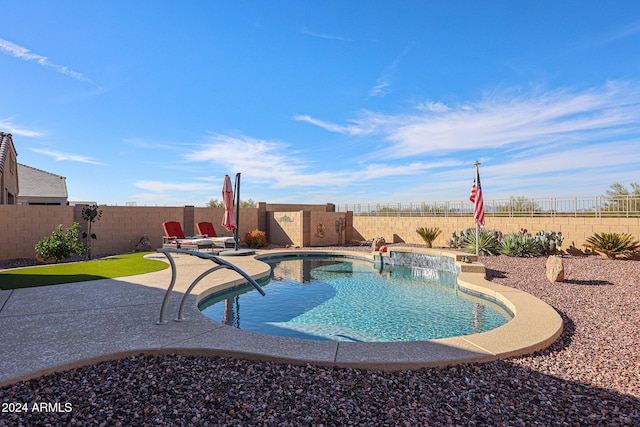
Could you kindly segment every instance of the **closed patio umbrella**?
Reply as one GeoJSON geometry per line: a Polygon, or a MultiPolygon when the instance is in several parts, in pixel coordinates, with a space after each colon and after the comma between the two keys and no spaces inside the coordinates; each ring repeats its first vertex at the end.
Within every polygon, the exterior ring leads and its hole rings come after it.
{"type": "Polygon", "coordinates": [[[222,194],[223,202],[225,210],[222,222],[222,226],[224,226],[227,230],[232,231],[236,230],[237,226],[236,220],[234,215],[233,196],[233,189],[231,181],[229,175],[225,175],[224,182],[222,190],[222,194]]]}
{"type": "Polygon", "coordinates": [[[231,255],[235,256],[240,255],[250,255],[256,252],[252,250],[241,250],[240,245],[239,228],[238,230],[239,220],[240,194],[240,173],[236,173],[235,182],[235,187],[232,187],[231,181],[229,176],[225,174],[225,177],[222,194],[223,194],[223,201],[225,208],[225,214],[223,218],[222,225],[228,230],[234,230],[235,250],[227,250],[220,253],[220,255],[231,255]],[[234,207],[235,209],[235,220],[234,217],[234,207]]]}

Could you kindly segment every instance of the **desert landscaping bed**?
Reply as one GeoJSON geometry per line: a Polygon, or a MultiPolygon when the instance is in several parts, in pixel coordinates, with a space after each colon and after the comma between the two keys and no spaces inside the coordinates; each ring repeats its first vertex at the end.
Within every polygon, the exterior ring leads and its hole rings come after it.
{"type": "Polygon", "coordinates": [[[312,366],[297,366],[233,359],[161,355],[130,357],[55,374],[1,388],[0,402],[57,402],[69,404],[70,412],[48,413],[0,413],[0,425],[249,425],[596,425],[640,425],[640,362],[638,338],[640,331],[640,262],[604,259],[597,256],[564,257],[565,282],[549,283],[545,276],[545,258],[514,258],[500,257],[480,257],[486,267],[488,280],[529,292],[548,303],[561,313],[566,328],[557,342],[538,354],[485,363],[395,372],[385,372],[312,366]]]}

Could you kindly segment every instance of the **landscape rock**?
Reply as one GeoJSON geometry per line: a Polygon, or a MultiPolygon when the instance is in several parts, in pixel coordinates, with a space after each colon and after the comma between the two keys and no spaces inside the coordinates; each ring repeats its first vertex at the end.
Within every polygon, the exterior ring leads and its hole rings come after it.
{"type": "Polygon", "coordinates": [[[549,281],[554,282],[562,282],[564,279],[564,266],[562,258],[557,256],[549,256],[546,263],[546,276],[549,281]]]}

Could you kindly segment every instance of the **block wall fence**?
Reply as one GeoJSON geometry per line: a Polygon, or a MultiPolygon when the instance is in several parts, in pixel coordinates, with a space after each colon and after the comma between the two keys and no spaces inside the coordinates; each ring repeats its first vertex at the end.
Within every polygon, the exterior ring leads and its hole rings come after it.
{"type": "MultiPolygon", "coordinates": [[[[572,247],[582,250],[586,239],[595,233],[627,233],[632,235],[635,239],[640,240],[640,218],[599,218],[577,217],[485,217],[485,228],[499,230],[505,234],[519,231],[524,228],[532,235],[541,230],[548,231],[562,232],[564,239],[562,249],[566,250],[572,247]]],[[[472,217],[381,217],[353,216],[353,228],[355,239],[365,240],[375,237],[384,237],[387,242],[401,242],[419,244],[424,242],[415,230],[420,227],[438,227],[443,232],[433,243],[434,247],[448,247],[448,243],[454,231],[458,233],[462,230],[475,226],[472,217]]]]}
{"type": "MultiPolygon", "coordinates": [[[[367,240],[377,237],[384,237],[387,242],[424,243],[415,231],[419,227],[438,227],[443,231],[433,244],[437,247],[447,247],[451,234],[474,226],[471,217],[406,217],[354,216],[352,212],[335,212],[334,204],[318,205],[271,204],[260,202],[256,208],[240,208],[240,235],[242,239],[247,232],[257,229],[265,231],[269,242],[277,245],[318,246],[328,246],[349,243],[353,240],[367,240]]],[[[153,249],[161,247],[163,232],[162,223],[170,220],[179,221],[188,236],[197,234],[196,223],[203,221],[212,222],[219,236],[233,235],[220,225],[225,209],[219,208],[185,206],[181,207],[157,207],[101,206],[103,216],[92,225],[92,230],[97,236],[92,245],[93,255],[124,253],[132,251],[143,236],[149,240],[153,249]]],[[[82,206],[0,205],[0,260],[35,257],[34,247],[37,242],[50,234],[60,223],[65,229],[78,221],[86,232],[87,224],[81,217],[82,206]]],[[[486,217],[486,228],[497,229],[504,233],[517,232],[523,227],[533,234],[540,230],[561,232],[565,237],[563,249],[575,248],[582,249],[586,238],[597,232],[629,233],[640,241],[640,218],[534,217],[486,217]]]]}

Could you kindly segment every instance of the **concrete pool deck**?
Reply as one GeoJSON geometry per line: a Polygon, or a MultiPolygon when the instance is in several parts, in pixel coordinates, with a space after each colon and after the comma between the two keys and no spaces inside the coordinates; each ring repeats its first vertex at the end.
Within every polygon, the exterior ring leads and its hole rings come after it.
{"type": "MultiPolygon", "coordinates": [[[[461,286],[490,296],[506,305],[516,316],[507,324],[491,331],[472,335],[428,341],[396,343],[366,343],[304,340],[265,335],[244,331],[209,319],[199,312],[196,303],[213,289],[224,289],[245,282],[236,272],[224,269],[209,275],[196,286],[188,298],[184,313],[185,321],[175,321],[182,296],[191,283],[203,272],[213,266],[213,262],[185,254],[173,255],[177,268],[177,279],[166,310],[167,323],[158,326],[160,307],[171,278],[171,269],[135,276],[42,287],[0,291],[0,386],[58,371],[111,359],[141,354],[168,353],[230,356],[287,363],[394,370],[494,360],[520,354],[530,353],[545,348],[558,338],[562,331],[562,319],[553,308],[527,293],[495,284],[484,279],[484,269],[479,263],[461,264],[462,272],[457,280],[461,286]]],[[[252,256],[223,257],[256,279],[269,274],[269,266],[252,256]]],[[[456,256],[449,251],[403,248],[401,250],[456,256]]],[[[341,251],[323,251],[333,253],[370,257],[369,253],[341,251]]],[[[281,251],[267,251],[268,255],[309,251],[288,249],[281,251]]],[[[152,254],[152,258],[166,260],[163,254],[152,254]]]]}

